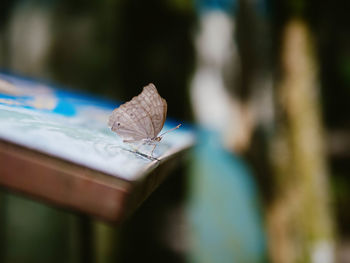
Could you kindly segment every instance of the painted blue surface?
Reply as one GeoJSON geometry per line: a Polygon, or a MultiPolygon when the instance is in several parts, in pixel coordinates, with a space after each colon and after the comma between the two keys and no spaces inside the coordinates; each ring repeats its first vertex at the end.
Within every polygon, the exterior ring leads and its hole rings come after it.
{"type": "Polygon", "coordinates": [[[2,71],[0,74],[0,79],[1,79],[15,86],[20,92],[15,95],[11,94],[7,94],[0,91],[0,99],[9,99],[14,100],[21,104],[10,104],[0,100],[0,104],[6,104],[7,106],[20,107],[37,111],[51,112],[57,114],[71,117],[76,115],[80,107],[85,106],[94,106],[100,108],[112,110],[121,103],[113,102],[107,99],[100,98],[97,96],[89,95],[82,92],[71,91],[66,88],[49,82],[16,75],[6,71],[2,71]],[[39,96],[46,96],[47,99],[53,99],[56,101],[55,106],[49,109],[41,109],[30,104],[39,96]],[[40,93],[40,89],[42,89],[45,88],[46,92],[45,94],[40,93]]]}
{"type": "MultiPolygon", "coordinates": [[[[128,180],[138,180],[153,160],[134,153],[131,145],[123,143],[122,139],[108,127],[108,119],[112,111],[117,105],[107,100],[77,92],[66,91],[57,86],[26,78],[0,73],[0,93],[5,94],[0,99],[0,138],[52,156],[66,160],[83,166],[128,180]]],[[[194,142],[194,134],[184,125],[182,128],[167,134],[157,146],[153,153],[157,158],[177,150],[191,146],[194,142]]],[[[177,126],[179,123],[174,121],[175,124],[169,127],[169,121],[163,131],[177,126]]],[[[148,153],[145,145],[143,153],[148,153]]]]}

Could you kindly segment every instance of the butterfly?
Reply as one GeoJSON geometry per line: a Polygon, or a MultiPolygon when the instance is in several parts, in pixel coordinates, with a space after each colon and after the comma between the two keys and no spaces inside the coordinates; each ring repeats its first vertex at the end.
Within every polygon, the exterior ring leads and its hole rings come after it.
{"type": "Polygon", "coordinates": [[[159,134],[163,127],[166,119],[167,111],[167,103],[165,99],[160,96],[154,84],[151,83],[144,87],[142,92],[137,96],[134,97],[129,101],[123,104],[114,110],[109,118],[108,126],[123,139],[123,142],[129,143],[140,142],[143,144],[149,144],[154,145],[151,155],[152,157],[157,142],[161,141],[163,135],[175,129],[179,128],[181,124],[170,130],[160,135],[159,134]]]}

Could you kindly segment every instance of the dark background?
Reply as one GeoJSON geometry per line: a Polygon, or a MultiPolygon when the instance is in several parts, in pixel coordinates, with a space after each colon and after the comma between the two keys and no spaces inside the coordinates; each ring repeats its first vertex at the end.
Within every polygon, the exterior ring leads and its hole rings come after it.
{"type": "MultiPolygon", "coordinates": [[[[168,100],[168,116],[189,122],[194,121],[189,96],[189,85],[195,66],[194,39],[198,24],[198,14],[195,6],[191,1],[181,0],[151,0],[147,1],[127,0],[76,0],[16,1],[2,0],[0,11],[0,68],[41,79],[47,79],[71,88],[91,93],[114,100],[125,101],[138,94],[143,86],[151,82],[156,85],[160,94],[168,100]],[[32,10],[38,10],[47,15],[45,20],[49,25],[49,44],[41,63],[41,70],[30,71],[32,61],[12,59],[17,52],[26,52],[25,34],[18,41],[22,45],[14,45],[13,39],[14,33],[13,26],[22,15],[28,18],[37,14],[32,10]]],[[[250,73],[257,68],[264,68],[278,78],[279,70],[279,52],[281,45],[281,32],[287,20],[292,16],[301,16],[309,23],[317,51],[323,119],[329,146],[327,154],[329,163],[334,207],[336,214],[336,224],[340,241],[350,238],[350,214],[348,208],[350,200],[350,182],[349,178],[350,164],[349,141],[350,119],[350,1],[281,1],[273,0],[265,2],[264,20],[265,34],[259,34],[261,26],[257,21],[253,10],[242,0],[237,16],[238,20],[237,42],[241,54],[243,74],[239,94],[244,98],[249,92],[250,73]]],[[[163,211],[151,212],[157,207],[167,208],[161,200],[168,200],[170,207],[182,202],[186,187],[181,176],[177,181],[172,179],[149,200],[130,223],[131,234],[140,230],[133,226],[141,226],[137,220],[150,221],[149,231],[157,229],[156,218],[149,219],[150,216],[159,216],[163,211]],[[183,189],[173,201],[171,195],[173,189],[183,189]]],[[[181,261],[181,253],[177,255],[162,249],[161,244],[157,244],[159,256],[155,262],[161,262],[165,258],[174,258],[175,263],[181,261]]],[[[130,243],[125,243],[124,255],[134,256],[136,261],[138,257],[130,249],[130,243]]],[[[151,248],[152,241],[144,246],[144,252],[151,248]]],[[[184,172],[180,169],[174,172],[183,176],[184,172]]],[[[145,237],[153,234],[145,232],[145,237]]]]}

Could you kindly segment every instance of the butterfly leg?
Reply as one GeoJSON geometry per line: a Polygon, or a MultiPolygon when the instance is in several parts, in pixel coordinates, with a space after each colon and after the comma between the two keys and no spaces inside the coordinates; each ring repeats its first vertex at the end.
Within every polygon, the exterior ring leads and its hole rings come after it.
{"type": "Polygon", "coordinates": [[[153,153],[157,145],[155,144],[154,143],[153,148],[151,152],[151,156],[153,157],[153,153]]]}
{"type": "Polygon", "coordinates": [[[124,143],[128,143],[132,149],[133,151],[138,152],[138,151],[140,147],[143,143],[142,141],[138,140],[123,140],[124,143]]]}

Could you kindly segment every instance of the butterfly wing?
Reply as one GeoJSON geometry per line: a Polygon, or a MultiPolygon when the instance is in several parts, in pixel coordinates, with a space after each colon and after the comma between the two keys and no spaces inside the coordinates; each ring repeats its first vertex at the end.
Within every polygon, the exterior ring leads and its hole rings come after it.
{"type": "Polygon", "coordinates": [[[112,130],[115,132],[125,140],[139,140],[156,137],[162,128],[164,124],[166,116],[167,105],[165,100],[161,98],[153,84],[150,84],[145,87],[141,93],[130,101],[123,104],[118,108],[113,111],[108,123],[112,130]]]}
{"type": "Polygon", "coordinates": [[[111,127],[112,131],[116,132],[117,134],[125,140],[141,140],[147,137],[147,135],[143,132],[142,128],[141,131],[132,118],[131,118],[125,110],[125,106],[124,108],[122,104],[121,106],[113,111],[111,117],[110,115],[108,125],[111,127]]]}
{"type": "Polygon", "coordinates": [[[159,94],[154,84],[149,84],[143,88],[142,92],[137,98],[138,102],[147,113],[150,117],[153,130],[149,130],[152,139],[157,136],[163,127],[165,122],[167,111],[167,102],[159,94]]]}

